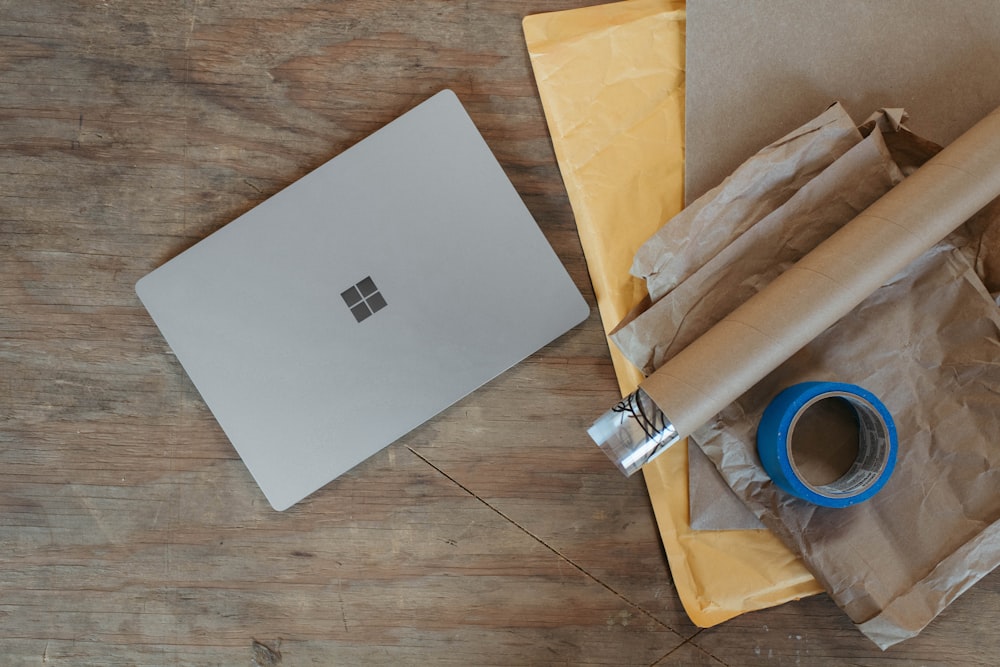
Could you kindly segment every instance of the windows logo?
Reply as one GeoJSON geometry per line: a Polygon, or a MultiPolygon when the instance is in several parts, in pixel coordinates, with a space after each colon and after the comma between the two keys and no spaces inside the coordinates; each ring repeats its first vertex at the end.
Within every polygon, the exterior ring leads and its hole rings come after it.
{"type": "Polygon", "coordinates": [[[387,302],[381,294],[370,275],[341,293],[342,298],[356,319],[359,323],[386,306],[387,302]]]}

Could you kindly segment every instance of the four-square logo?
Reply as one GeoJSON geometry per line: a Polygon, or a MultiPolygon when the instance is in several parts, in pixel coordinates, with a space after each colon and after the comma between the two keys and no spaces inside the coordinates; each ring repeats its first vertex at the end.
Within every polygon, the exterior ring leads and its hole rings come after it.
{"type": "Polygon", "coordinates": [[[356,319],[359,323],[386,306],[387,302],[379,291],[370,275],[341,293],[342,298],[356,319]]]}

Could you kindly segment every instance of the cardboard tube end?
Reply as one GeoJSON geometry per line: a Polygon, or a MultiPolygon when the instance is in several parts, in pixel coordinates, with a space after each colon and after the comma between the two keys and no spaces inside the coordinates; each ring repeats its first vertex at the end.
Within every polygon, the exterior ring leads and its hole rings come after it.
{"type": "Polygon", "coordinates": [[[631,476],[645,464],[663,452],[682,438],[671,423],[642,389],[638,389],[602,415],[588,430],[588,434],[625,476],[631,476]]]}

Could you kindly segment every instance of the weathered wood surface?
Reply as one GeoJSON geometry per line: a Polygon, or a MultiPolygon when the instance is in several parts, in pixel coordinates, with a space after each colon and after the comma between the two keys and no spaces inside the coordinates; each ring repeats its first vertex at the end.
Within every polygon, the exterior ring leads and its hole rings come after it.
{"type": "Polygon", "coordinates": [[[211,664],[639,664],[996,663],[1000,654],[1000,577],[991,574],[918,637],[883,654],[861,636],[827,598],[820,597],[739,618],[702,632],[687,621],[673,588],[642,482],[622,479],[587,439],[584,428],[615,394],[614,376],[596,317],[286,513],[272,512],[132,292],[136,279],[443,87],[455,89],[571,273],[593,305],[582,255],[549,141],[519,28],[523,15],[585,4],[566,1],[273,2],[268,0],[7,2],[0,8],[0,664],[118,665],[211,664]]]}

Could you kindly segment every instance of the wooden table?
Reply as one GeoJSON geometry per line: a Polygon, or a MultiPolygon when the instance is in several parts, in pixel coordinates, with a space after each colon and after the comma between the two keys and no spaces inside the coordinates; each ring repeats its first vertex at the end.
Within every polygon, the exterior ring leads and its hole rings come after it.
{"type": "Polygon", "coordinates": [[[135,296],[132,285],[141,276],[443,87],[455,89],[591,305],[594,300],[519,29],[523,15],[587,4],[565,1],[369,1],[166,0],[0,1],[0,665],[555,664],[662,665],[985,663],[1000,662],[1000,576],[991,574],[917,637],[882,654],[823,596],[744,616],[704,631],[689,623],[676,597],[642,480],[624,480],[588,439],[584,428],[615,398],[616,386],[596,312],[586,323],[284,514],[271,510],[135,296]]]}

